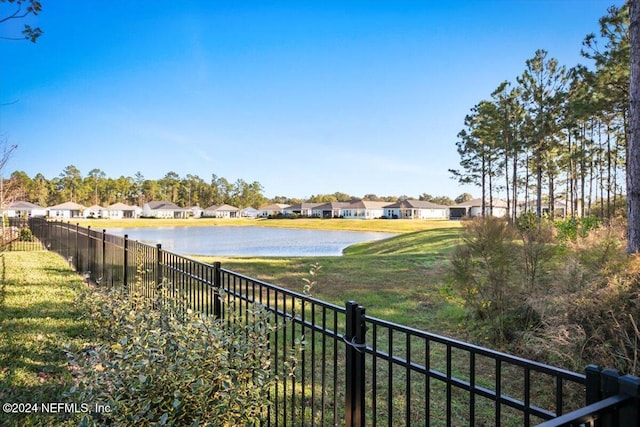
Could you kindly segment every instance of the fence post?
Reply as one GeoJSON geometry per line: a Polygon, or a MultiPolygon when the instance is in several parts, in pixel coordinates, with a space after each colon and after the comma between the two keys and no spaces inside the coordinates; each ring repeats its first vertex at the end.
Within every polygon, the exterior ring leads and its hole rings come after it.
{"type": "Polygon", "coordinates": [[[127,292],[128,294],[128,235],[126,234],[124,235],[123,248],[123,288],[126,294],[127,292]]]}
{"type": "Polygon", "coordinates": [[[161,263],[162,251],[161,245],[159,242],[156,246],[156,289],[160,289],[161,286],[163,281],[162,268],[162,261],[161,263]]]}
{"type": "Polygon", "coordinates": [[[103,229],[102,236],[102,257],[101,261],[102,265],[102,278],[101,282],[107,283],[107,276],[106,255],[106,229],[103,229]]]}
{"type": "Polygon", "coordinates": [[[636,426],[640,425],[640,378],[630,375],[625,375],[619,378],[620,393],[623,393],[634,397],[634,401],[632,405],[626,406],[620,409],[619,418],[622,422],[622,426],[636,426]]]}
{"type": "Polygon", "coordinates": [[[87,263],[88,279],[91,279],[92,275],[92,270],[94,265],[94,261],[92,252],[91,247],[92,249],[91,240],[91,226],[87,226],[87,263]]]}
{"type": "Polygon", "coordinates": [[[590,405],[597,402],[601,399],[600,395],[601,385],[601,381],[600,368],[596,365],[588,365],[585,369],[586,379],[585,383],[586,387],[586,394],[585,405],[590,405]]]}
{"type": "Polygon", "coordinates": [[[66,244],[64,257],[69,263],[69,257],[72,256],[71,247],[71,242],[70,244],[71,239],[70,226],[70,221],[67,221],[66,234],[66,244]]]}
{"type": "Polygon", "coordinates": [[[220,319],[222,314],[220,294],[221,284],[221,263],[217,260],[214,264],[214,284],[213,282],[214,291],[213,300],[214,316],[216,319],[220,319]]]}
{"type": "Polygon", "coordinates": [[[346,374],[345,417],[345,425],[351,427],[365,427],[365,351],[366,349],[365,338],[366,327],[365,322],[365,308],[352,301],[346,302],[346,328],[344,339],[346,346],[346,363],[345,370],[346,374]]]}
{"type": "Polygon", "coordinates": [[[75,251],[74,256],[74,262],[75,270],[77,273],[81,273],[80,266],[79,245],[79,223],[76,223],[75,228],[75,242],[74,247],[75,251]]]}
{"type": "Polygon", "coordinates": [[[613,396],[617,395],[619,392],[619,380],[620,374],[618,370],[608,368],[601,371],[601,390],[602,394],[601,399],[604,399],[613,396]]]}

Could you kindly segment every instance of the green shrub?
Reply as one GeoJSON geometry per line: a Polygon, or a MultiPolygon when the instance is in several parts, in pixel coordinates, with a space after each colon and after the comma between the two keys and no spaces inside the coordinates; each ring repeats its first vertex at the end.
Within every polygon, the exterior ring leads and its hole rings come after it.
{"type": "Polygon", "coordinates": [[[558,238],[562,241],[574,241],[578,238],[586,238],[590,231],[597,229],[600,226],[601,220],[594,216],[588,216],[579,218],[571,217],[560,220],[555,220],[554,225],[558,232],[558,238]]]}
{"type": "Polygon", "coordinates": [[[35,240],[34,236],[29,228],[24,227],[20,229],[18,239],[19,237],[19,241],[27,242],[31,242],[35,240]]]}
{"type": "Polygon", "coordinates": [[[463,243],[455,249],[452,259],[452,276],[455,288],[460,292],[466,307],[470,309],[475,321],[479,322],[487,329],[482,333],[493,342],[502,342],[507,340],[514,327],[513,322],[518,316],[520,309],[522,292],[518,280],[514,280],[514,271],[518,271],[519,251],[514,242],[515,232],[505,220],[492,217],[485,217],[466,222],[463,243]]]}
{"type": "Polygon", "coordinates": [[[538,218],[535,214],[528,212],[517,217],[515,224],[517,231],[522,242],[522,252],[523,275],[524,283],[529,294],[539,287],[550,266],[550,262],[554,257],[557,251],[556,241],[554,235],[554,229],[553,224],[550,220],[543,218],[538,218]]]}
{"type": "Polygon", "coordinates": [[[79,401],[108,404],[112,412],[88,414],[82,422],[86,424],[139,425],[218,425],[222,426],[257,425],[265,418],[269,404],[269,391],[277,380],[270,367],[269,335],[272,330],[269,313],[257,305],[236,316],[232,307],[227,308],[228,317],[223,321],[182,309],[182,302],[162,292],[160,297],[152,303],[139,297],[124,298],[120,292],[111,292],[103,295],[97,294],[90,303],[95,327],[101,329],[104,342],[79,354],[69,354],[70,359],[80,373],[76,386],[69,393],[79,401]]]}

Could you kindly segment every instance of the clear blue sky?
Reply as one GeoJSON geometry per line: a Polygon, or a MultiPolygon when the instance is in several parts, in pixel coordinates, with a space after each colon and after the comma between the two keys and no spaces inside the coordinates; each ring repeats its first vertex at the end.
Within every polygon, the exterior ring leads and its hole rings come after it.
{"type": "MultiPolygon", "coordinates": [[[[567,67],[588,61],[580,57],[581,42],[588,33],[598,32],[598,21],[611,5],[623,5],[623,0],[479,0],[295,1],[43,0],[43,12],[29,23],[41,26],[45,33],[37,43],[0,41],[0,104],[0,134],[9,143],[19,146],[4,175],[20,169],[32,177],[39,172],[51,179],[73,164],[85,175],[94,167],[102,170],[110,177],[133,176],[139,171],[148,179],[160,179],[168,172],[197,175],[209,182],[211,175],[261,182],[268,197],[279,195],[303,198],[320,193],[344,192],[358,197],[366,194],[418,196],[423,193],[453,197],[465,192],[480,195],[476,187],[459,187],[447,171],[458,166],[456,138],[471,107],[486,97],[504,80],[514,81],[537,49],[545,49],[567,67]]],[[[6,24],[0,27],[0,36],[15,30],[6,24]]]]}

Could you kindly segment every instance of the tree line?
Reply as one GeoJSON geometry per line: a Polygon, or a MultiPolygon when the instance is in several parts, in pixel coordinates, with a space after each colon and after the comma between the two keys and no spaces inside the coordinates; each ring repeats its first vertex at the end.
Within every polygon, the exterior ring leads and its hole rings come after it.
{"type": "Polygon", "coordinates": [[[460,183],[478,185],[487,206],[493,206],[497,195],[505,198],[511,218],[515,218],[519,204],[540,216],[547,210],[553,216],[556,203],[561,203],[572,216],[596,215],[607,218],[625,213],[625,171],[629,133],[629,4],[620,7],[610,7],[599,21],[599,33],[585,36],[581,50],[582,55],[592,66],[578,65],[570,69],[562,65],[545,50],[539,50],[526,62],[524,72],[513,81],[504,81],[485,99],[473,106],[464,120],[464,128],[459,132],[456,144],[460,159],[460,168],[449,171],[460,183]]]}
{"type": "MultiPolygon", "coordinates": [[[[114,178],[108,177],[105,172],[97,168],[92,169],[84,176],[76,166],[68,165],[56,178],[48,179],[39,173],[32,178],[22,171],[14,171],[0,188],[4,206],[16,200],[23,200],[42,206],[51,206],[70,201],[76,202],[87,206],[94,205],[107,206],[119,202],[141,206],[152,200],[168,201],[184,207],[194,206],[207,207],[213,205],[227,204],[241,208],[250,207],[257,207],[270,203],[278,203],[293,204],[305,202],[325,203],[330,202],[346,202],[358,200],[369,200],[395,202],[409,196],[386,196],[380,197],[374,194],[368,194],[363,197],[356,197],[340,192],[313,195],[306,199],[300,199],[283,196],[268,198],[264,195],[264,188],[258,181],[250,182],[240,179],[234,181],[212,174],[208,180],[192,174],[181,176],[171,170],[161,179],[146,179],[139,171],[133,176],[114,178]]],[[[471,195],[465,192],[453,200],[445,196],[432,196],[423,192],[418,199],[445,205],[449,205],[471,199],[471,195]]],[[[8,155],[4,154],[3,159],[7,159],[8,155]]]]}
{"type": "Polygon", "coordinates": [[[183,177],[172,171],[167,173],[160,179],[146,179],[139,171],[133,176],[114,178],[108,177],[105,172],[97,168],[91,169],[84,177],[77,167],[69,165],[56,177],[47,180],[40,172],[32,178],[22,171],[14,171],[4,185],[10,187],[11,199],[28,201],[41,206],[51,206],[65,202],[72,201],[88,206],[93,205],[108,206],[118,202],[141,206],[152,200],[168,201],[181,206],[196,206],[207,207],[213,205],[229,204],[240,207],[255,206],[263,204],[266,199],[263,194],[263,186],[258,182],[247,182],[241,179],[232,182],[213,173],[208,181],[196,175],[188,174],[183,177]]]}

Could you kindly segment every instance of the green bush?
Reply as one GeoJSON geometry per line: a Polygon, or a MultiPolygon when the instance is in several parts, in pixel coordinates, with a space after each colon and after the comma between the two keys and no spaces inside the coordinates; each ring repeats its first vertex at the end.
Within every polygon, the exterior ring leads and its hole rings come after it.
{"type": "Polygon", "coordinates": [[[549,219],[543,218],[538,218],[535,214],[528,212],[517,217],[515,224],[518,234],[522,242],[522,256],[523,272],[522,277],[528,293],[531,294],[537,288],[539,288],[541,283],[547,274],[552,260],[556,254],[558,249],[556,243],[553,224],[549,219]]]}
{"type": "Polygon", "coordinates": [[[558,238],[562,241],[575,241],[578,237],[583,238],[587,237],[590,231],[596,229],[600,226],[601,220],[594,216],[590,216],[586,217],[577,218],[571,217],[560,220],[555,220],[554,225],[558,232],[558,238]]]}
{"type": "Polygon", "coordinates": [[[81,421],[85,424],[138,425],[214,425],[218,426],[257,425],[263,421],[270,403],[269,392],[277,379],[270,368],[269,334],[272,330],[269,314],[262,307],[256,306],[235,317],[233,307],[227,307],[228,317],[223,321],[182,309],[182,302],[160,291],[161,296],[153,302],[137,297],[124,298],[120,292],[92,295],[90,307],[95,325],[102,333],[104,342],[79,354],[69,353],[70,359],[80,373],[77,384],[69,393],[79,401],[108,404],[112,412],[89,414],[81,421]]]}
{"type": "Polygon", "coordinates": [[[19,241],[27,242],[31,242],[35,240],[35,239],[30,229],[25,227],[26,228],[21,228],[19,232],[19,241]]]}
{"type": "Polygon", "coordinates": [[[513,229],[505,220],[492,217],[485,217],[466,222],[463,243],[455,249],[452,259],[452,275],[454,286],[462,296],[466,307],[470,309],[479,330],[493,342],[505,342],[514,328],[513,322],[519,316],[522,292],[517,279],[515,281],[513,272],[518,270],[517,264],[520,260],[517,247],[514,242],[515,234],[513,229]]]}

